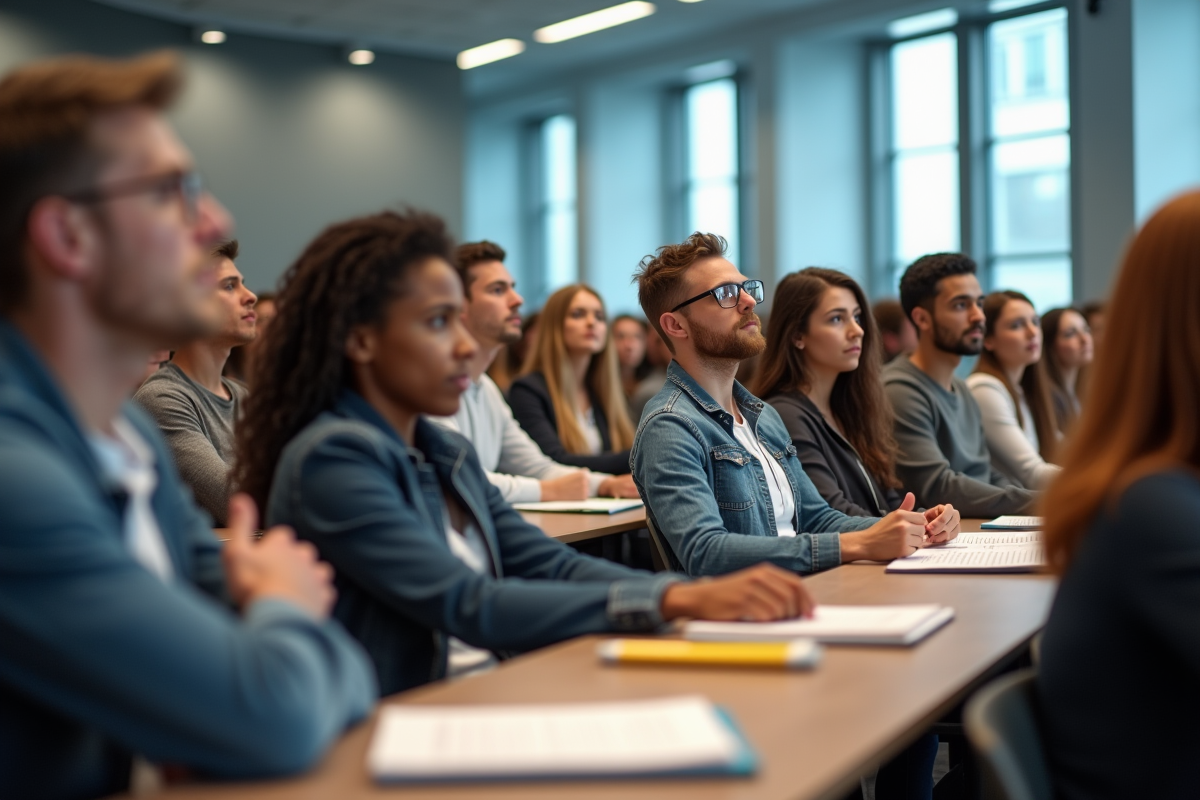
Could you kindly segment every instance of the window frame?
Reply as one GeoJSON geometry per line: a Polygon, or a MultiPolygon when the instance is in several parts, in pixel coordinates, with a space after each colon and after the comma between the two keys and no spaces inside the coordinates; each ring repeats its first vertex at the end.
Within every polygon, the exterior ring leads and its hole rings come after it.
{"type": "Polygon", "coordinates": [[[556,288],[551,277],[550,255],[547,250],[548,223],[552,203],[546,192],[545,151],[545,126],[551,120],[563,116],[570,117],[574,126],[574,157],[571,168],[575,190],[572,211],[575,233],[574,269],[568,283],[581,281],[581,245],[579,159],[579,117],[570,109],[559,109],[528,120],[525,126],[522,170],[524,206],[523,213],[523,242],[528,258],[528,266],[524,271],[523,293],[528,307],[539,308],[556,288]]]}

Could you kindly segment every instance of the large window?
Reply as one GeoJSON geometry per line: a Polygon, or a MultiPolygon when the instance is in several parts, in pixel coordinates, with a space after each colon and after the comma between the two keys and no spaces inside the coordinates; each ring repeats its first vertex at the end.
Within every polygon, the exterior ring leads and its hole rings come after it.
{"type": "Polygon", "coordinates": [[[893,43],[886,52],[888,104],[887,177],[880,185],[889,187],[887,223],[890,236],[876,293],[894,293],[903,268],[924,253],[964,249],[979,260],[984,289],[1017,289],[1028,294],[1040,310],[1069,303],[1072,297],[1066,9],[1056,9],[960,23],[955,29],[893,43]]]}
{"type": "Polygon", "coordinates": [[[1066,10],[1055,9],[990,24],[987,32],[990,101],[989,164],[991,285],[995,288],[1014,288],[1026,292],[1040,310],[1069,303],[1072,298],[1069,173],[1069,117],[1066,45],[1066,10]]]}
{"type": "Polygon", "coordinates": [[[740,233],[738,119],[737,85],[732,76],[689,86],[684,93],[684,120],[686,132],[686,174],[684,184],[684,221],[686,232],[699,231],[720,234],[729,241],[729,258],[738,264],[740,233]]]}
{"type": "Polygon", "coordinates": [[[897,284],[901,272],[910,262],[927,253],[958,250],[960,246],[957,72],[957,39],[952,32],[899,43],[890,50],[890,66],[892,106],[891,168],[892,204],[892,285],[897,284]]]}
{"type": "Polygon", "coordinates": [[[535,294],[540,301],[558,288],[578,280],[578,253],[576,171],[576,139],[575,120],[571,115],[562,114],[547,118],[539,125],[537,133],[537,180],[536,236],[541,265],[541,284],[535,294]]]}

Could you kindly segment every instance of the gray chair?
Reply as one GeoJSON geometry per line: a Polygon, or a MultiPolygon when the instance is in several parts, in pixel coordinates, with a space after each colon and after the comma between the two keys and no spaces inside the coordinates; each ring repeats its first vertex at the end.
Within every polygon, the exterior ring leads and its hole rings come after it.
{"type": "Polygon", "coordinates": [[[968,739],[979,756],[985,798],[1001,800],[1052,800],[1054,794],[1042,743],[1039,706],[1033,669],[1005,675],[986,686],[969,701],[964,712],[964,724],[968,739]]]}
{"type": "Polygon", "coordinates": [[[648,513],[646,522],[651,544],[651,553],[656,571],[679,571],[680,564],[674,559],[670,548],[656,528],[648,513]]]}

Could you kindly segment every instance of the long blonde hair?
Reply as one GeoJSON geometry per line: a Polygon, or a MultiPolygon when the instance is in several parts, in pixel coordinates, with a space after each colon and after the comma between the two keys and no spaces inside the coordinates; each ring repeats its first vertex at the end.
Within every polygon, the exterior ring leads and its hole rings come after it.
{"type": "MultiPolygon", "coordinates": [[[[595,290],[583,284],[574,284],[559,289],[547,300],[540,313],[539,336],[527,358],[521,374],[540,372],[545,378],[557,420],[558,435],[567,451],[574,454],[590,453],[583,430],[578,421],[579,408],[574,388],[577,378],[564,341],[563,328],[573,300],[581,292],[587,292],[599,300],[603,309],[603,300],[595,290]]],[[[606,327],[605,344],[603,350],[591,358],[584,381],[601,408],[608,424],[611,449],[617,452],[632,447],[634,430],[621,384],[618,361],[610,327],[606,327]]]]}
{"type": "Polygon", "coordinates": [[[1061,574],[1070,563],[1095,516],[1140,476],[1176,467],[1200,473],[1200,419],[1195,411],[1200,390],[1200,192],[1189,192],[1167,203],[1148,220],[1127,249],[1112,295],[1111,318],[1123,322],[1121,330],[1108,335],[1094,365],[1092,389],[1062,461],[1063,470],[1043,497],[1047,562],[1061,574]]]}

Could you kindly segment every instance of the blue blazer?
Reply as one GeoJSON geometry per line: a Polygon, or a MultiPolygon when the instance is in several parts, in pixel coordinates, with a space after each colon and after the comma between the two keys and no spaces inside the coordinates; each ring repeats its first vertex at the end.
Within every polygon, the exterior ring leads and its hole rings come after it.
{"type": "Polygon", "coordinates": [[[423,419],[418,421],[412,449],[360,395],[346,389],[333,409],[320,415],[285,448],[275,473],[267,509],[271,524],[289,524],[336,568],[339,595],[335,613],[371,654],[384,694],[427,683],[446,675],[448,635],[501,655],[533,649],[578,635],[613,630],[651,630],[662,623],[659,610],[663,589],[679,576],[655,575],[580,554],[525,522],[488,480],[468,440],[423,419]],[[443,491],[456,498],[472,515],[487,544],[494,576],[475,573],[449,550],[443,518],[443,491]]]}
{"type": "Polygon", "coordinates": [[[318,622],[283,600],[259,600],[239,619],[227,605],[218,547],[208,520],[183,489],[159,433],[141,412],[129,405],[122,412],[154,450],[159,481],[151,502],[176,574],[171,582],[162,581],[134,560],[123,540],[123,492],[105,482],[86,438],[66,400],[39,359],[15,329],[0,320],[0,627],[0,797],[88,798],[126,789],[132,753],[222,777],[266,776],[298,771],[310,765],[348,724],[366,715],[374,696],[374,678],[361,651],[334,621],[318,622]]]}

